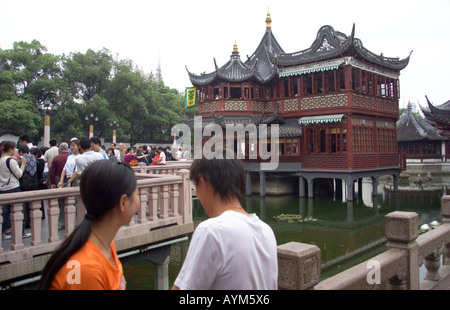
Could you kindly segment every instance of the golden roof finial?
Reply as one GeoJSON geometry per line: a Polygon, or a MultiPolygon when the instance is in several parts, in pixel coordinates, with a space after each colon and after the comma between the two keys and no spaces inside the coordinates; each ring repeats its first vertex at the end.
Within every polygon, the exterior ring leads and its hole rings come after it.
{"type": "Polygon", "coordinates": [[[238,52],[238,49],[236,41],[235,42],[233,49],[233,52],[238,52]]]}
{"type": "Polygon", "coordinates": [[[268,11],[266,19],[266,29],[270,29],[271,27],[271,23],[272,21],[270,15],[269,8],[268,11]]]}

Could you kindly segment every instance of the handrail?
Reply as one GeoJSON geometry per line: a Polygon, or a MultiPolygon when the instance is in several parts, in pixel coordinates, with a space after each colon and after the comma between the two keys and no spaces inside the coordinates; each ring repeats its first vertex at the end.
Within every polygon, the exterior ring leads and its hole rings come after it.
{"type": "Polygon", "coordinates": [[[315,289],[320,290],[331,289],[335,290],[348,289],[367,289],[382,288],[385,282],[385,289],[407,289],[411,290],[450,289],[450,195],[441,197],[441,213],[443,217],[442,225],[419,236],[419,223],[417,213],[396,211],[386,215],[385,225],[385,236],[388,241],[386,251],[372,258],[327,279],[320,281],[320,254],[320,249],[315,246],[292,242],[278,247],[279,269],[279,289],[315,289]],[[426,269],[425,279],[420,280],[419,271],[422,261],[426,269]]]}
{"type": "MultiPolygon", "coordinates": [[[[0,240],[0,263],[9,262],[16,262],[51,252],[60,244],[61,240],[68,236],[74,229],[76,224],[83,220],[85,212],[84,205],[79,192],[79,186],[69,188],[41,190],[6,194],[1,195],[1,205],[11,205],[11,240],[0,240]],[[30,202],[31,241],[22,239],[22,225],[24,217],[24,202],[30,202]],[[64,236],[60,236],[58,229],[59,208],[58,199],[65,199],[65,227],[64,236]],[[43,227],[42,220],[41,201],[48,201],[47,217],[48,221],[48,227],[43,227]]],[[[156,177],[148,174],[137,174],[137,185],[141,202],[137,214],[128,225],[122,227],[117,234],[115,240],[127,238],[133,235],[144,234],[155,228],[176,224],[187,224],[192,223],[192,205],[190,181],[188,177],[189,171],[181,168],[175,175],[164,175],[156,177]]],[[[0,216],[0,225],[4,217],[0,216]]]]}

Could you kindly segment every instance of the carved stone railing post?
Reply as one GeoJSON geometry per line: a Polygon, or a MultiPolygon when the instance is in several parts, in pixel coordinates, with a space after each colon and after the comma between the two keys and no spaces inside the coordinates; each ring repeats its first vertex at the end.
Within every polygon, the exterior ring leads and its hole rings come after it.
{"type": "Polygon", "coordinates": [[[60,211],[59,208],[58,203],[58,199],[49,199],[48,202],[49,204],[47,212],[49,230],[49,234],[48,241],[50,242],[54,242],[59,241],[58,230],[58,220],[60,211]]]}
{"type": "Polygon", "coordinates": [[[385,234],[388,241],[386,248],[387,250],[392,249],[400,250],[405,252],[407,257],[406,261],[406,265],[400,268],[397,275],[389,280],[387,287],[389,289],[398,289],[419,290],[419,246],[415,239],[419,236],[418,225],[418,217],[417,213],[411,212],[406,212],[396,211],[386,215],[385,228],[385,234]]]}
{"type": "MultiPolygon", "coordinates": [[[[449,223],[450,223],[450,195],[446,195],[441,198],[441,213],[443,218],[442,220],[442,224],[449,223]]],[[[443,265],[450,265],[450,242],[444,245],[443,265]]]]}
{"type": "Polygon", "coordinates": [[[440,280],[439,269],[441,265],[441,259],[442,249],[437,249],[437,251],[425,257],[424,262],[424,264],[427,270],[425,277],[425,280],[435,281],[439,281],[440,280]]]}
{"type": "Polygon", "coordinates": [[[146,163],[142,162],[141,162],[138,164],[139,168],[139,172],[142,173],[146,173],[147,166],[146,163]]]}
{"type": "Polygon", "coordinates": [[[443,217],[442,222],[443,224],[448,223],[450,223],[450,195],[446,195],[441,198],[441,213],[443,217]]]}
{"type": "Polygon", "coordinates": [[[140,206],[138,210],[138,221],[137,219],[138,224],[142,224],[148,221],[146,219],[146,213],[148,208],[149,202],[148,204],[149,192],[149,188],[147,187],[143,188],[140,188],[139,191],[140,202],[140,206]]]}
{"type": "Polygon", "coordinates": [[[161,219],[165,219],[169,218],[168,210],[169,206],[169,192],[168,194],[169,186],[167,185],[163,185],[159,187],[159,207],[160,217],[161,219]]]}
{"type": "Polygon", "coordinates": [[[30,211],[30,220],[32,235],[31,239],[32,237],[31,245],[35,246],[43,244],[42,243],[41,226],[42,216],[41,205],[41,201],[33,201],[30,205],[31,210],[30,211]]]}
{"type": "Polygon", "coordinates": [[[65,238],[66,238],[71,234],[75,227],[75,223],[76,211],[75,203],[76,201],[74,196],[70,196],[66,198],[64,209],[65,223],[65,238]]]}
{"type": "Polygon", "coordinates": [[[11,247],[12,250],[17,250],[21,249],[25,246],[24,245],[22,241],[22,237],[23,225],[24,215],[22,211],[23,207],[23,203],[15,203],[11,205],[11,213],[10,217],[11,227],[12,242],[11,247]]]}
{"type": "Polygon", "coordinates": [[[154,222],[158,221],[158,210],[157,212],[158,206],[158,187],[154,186],[150,188],[149,199],[149,221],[154,222]]]}
{"type": "Polygon", "coordinates": [[[178,212],[179,192],[179,186],[178,184],[174,184],[170,186],[169,194],[170,200],[170,206],[169,213],[170,217],[176,217],[180,214],[178,212]]]}
{"type": "Polygon", "coordinates": [[[320,281],[321,273],[321,254],[318,246],[295,242],[290,242],[279,246],[278,247],[278,289],[295,290],[300,290],[311,289],[320,281]]]}
{"type": "Polygon", "coordinates": [[[182,177],[182,183],[179,189],[179,201],[178,210],[179,214],[183,216],[183,221],[185,224],[192,223],[192,195],[191,182],[189,178],[189,170],[185,169],[181,169],[177,171],[176,175],[182,177]]]}

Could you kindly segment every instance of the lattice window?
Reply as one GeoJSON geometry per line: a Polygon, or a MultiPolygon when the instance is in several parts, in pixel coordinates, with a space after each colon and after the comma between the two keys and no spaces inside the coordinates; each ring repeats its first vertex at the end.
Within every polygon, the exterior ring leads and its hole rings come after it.
{"type": "Polygon", "coordinates": [[[378,152],[397,152],[397,145],[396,132],[394,129],[386,128],[387,129],[378,128],[377,131],[377,138],[378,152]]]}
{"type": "Polygon", "coordinates": [[[353,127],[353,152],[373,152],[375,151],[374,140],[374,129],[369,127],[355,127],[357,126],[353,127]]]}
{"type": "Polygon", "coordinates": [[[306,129],[306,153],[340,153],[346,151],[346,132],[344,128],[340,127],[318,127],[312,126],[306,129]]]}
{"type": "Polygon", "coordinates": [[[286,154],[297,154],[299,153],[299,149],[298,147],[299,143],[298,139],[292,138],[286,138],[286,154]]]}

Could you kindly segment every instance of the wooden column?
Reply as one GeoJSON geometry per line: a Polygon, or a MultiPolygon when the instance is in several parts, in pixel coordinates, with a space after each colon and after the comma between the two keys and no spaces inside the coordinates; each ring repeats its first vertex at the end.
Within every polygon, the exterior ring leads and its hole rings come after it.
{"type": "Polygon", "coordinates": [[[352,85],[351,81],[352,77],[352,68],[350,66],[346,66],[344,67],[345,85],[345,90],[348,91],[352,90],[352,85]]]}
{"type": "Polygon", "coordinates": [[[349,169],[353,169],[354,167],[353,138],[352,122],[352,118],[350,114],[348,114],[347,117],[347,135],[346,133],[347,139],[347,168],[349,169]]]}
{"type": "Polygon", "coordinates": [[[340,89],[340,82],[338,82],[337,74],[337,70],[334,70],[333,75],[334,73],[334,85],[335,91],[339,91],[340,89]]]}
{"type": "MultiPolygon", "coordinates": [[[[327,91],[325,85],[325,73],[326,72],[322,71],[322,93],[328,92],[327,91]]],[[[321,91],[319,88],[319,92],[321,91]]]]}
{"type": "MultiPolygon", "coordinates": [[[[304,76],[302,75],[300,76],[300,80],[299,82],[300,88],[299,92],[300,96],[304,96],[305,95],[304,90],[304,76]]],[[[301,104],[300,107],[301,109],[301,104]]]]}

